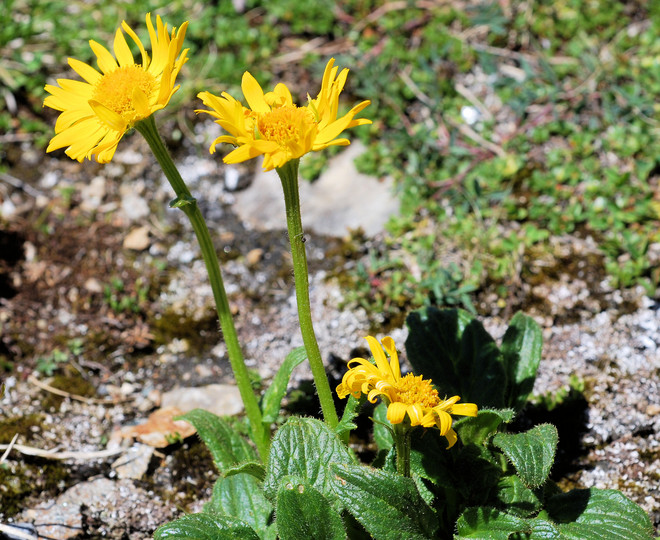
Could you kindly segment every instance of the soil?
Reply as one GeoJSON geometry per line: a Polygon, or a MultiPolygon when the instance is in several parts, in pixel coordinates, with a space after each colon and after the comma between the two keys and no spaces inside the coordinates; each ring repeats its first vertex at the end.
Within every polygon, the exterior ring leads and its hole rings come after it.
{"type": "MultiPolygon", "coordinates": [[[[118,434],[121,428],[144,418],[158,406],[160,394],[175,387],[233,382],[200,255],[182,212],[168,208],[170,190],[139,137],[127,137],[112,163],[105,167],[38,154],[27,145],[14,151],[10,175],[23,183],[23,188],[1,184],[1,198],[15,208],[0,230],[0,372],[5,390],[0,402],[0,444],[8,444],[17,433],[17,443],[41,450],[88,452],[131,445],[118,434]],[[35,380],[85,399],[64,398],[42,388],[35,380]],[[136,244],[130,234],[146,226],[146,240],[136,244]]],[[[510,288],[511,304],[500,308],[491,292],[482,290],[476,305],[488,330],[499,339],[513,310],[522,307],[544,327],[544,357],[534,391],[537,399],[523,415],[526,422],[553,421],[560,431],[559,457],[553,475],[564,487],[618,488],[649,512],[657,530],[660,520],[660,383],[660,312],[658,303],[638,290],[620,291],[609,288],[594,243],[578,235],[557,239],[552,262],[529,259],[525,279],[510,288]]],[[[55,501],[71,501],[78,489],[89,502],[77,507],[75,537],[150,538],[157,525],[199,508],[209,495],[216,476],[208,451],[192,437],[149,454],[144,474],[138,479],[118,478],[114,457],[57,460],[33,456],[14,449],[0,465],[0,523],[38,523],[55,501]],[[116,495],[112,513],[90,493],[93,487],[116,495]]],[[[231,205],[235,194],[225,186],[219,161],[180,146],[180,166],[209,223],[222,262],[226,285],[248,365],[266,382],[285,355],[302,342],[297,328],[291,266],[283,218],[283,228],[260,233],[235,217],[231,205]]],[[[344,239],[312,234],[306,243],[311,273],[311,295],[320,346],[335,378],[375,321],[361,309],[342,306],[342,289],[336,276],[367,254],[344,239]]],[[[302,367],[295,372],[293,387],[308,389],[310,374],[302,367]]],[[[402,348],[407,330],[401,325],[386,330],[402,348]]],[[[381,237],[361,238],[363,245],[379,244],[381,237]]]]}

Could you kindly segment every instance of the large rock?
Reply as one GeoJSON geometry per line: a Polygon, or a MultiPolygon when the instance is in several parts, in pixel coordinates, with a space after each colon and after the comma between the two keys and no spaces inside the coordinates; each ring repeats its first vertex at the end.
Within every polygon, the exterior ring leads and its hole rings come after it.
{"type": "MultiPolygon", "coordinates": [[[[314,183],[300,181],[300,194],[303,228],[322,234],[338,237],[344,236],[349,229],[362,228],[369,237],[382,231],[389,217],[399,212],[399,203],[393,193],[391,177],[382,180],[359,173],[353,161],[366,151],[361,142],[353,142],[349,147],[330,160],[328,168],[314,183]]],[[[241,219],[249,223],[258,230],[286,229],[284,198],[280,181],[275,171],[265,172],[259,170],[248,190],[236,192],[236,202],[234,208],[241,219]]]]}

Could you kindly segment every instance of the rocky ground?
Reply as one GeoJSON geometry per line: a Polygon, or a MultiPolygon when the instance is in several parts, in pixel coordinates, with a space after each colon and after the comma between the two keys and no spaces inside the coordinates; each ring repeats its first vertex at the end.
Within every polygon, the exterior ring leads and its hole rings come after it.
{"type": "MultiPolygon", "coordinates": [[[[0,400],[0,444],[16,444],[0,461],[0,534],[22,524],[24,538],[149,538],[158,525],[202,506],[216,477],[208,452],[192,437],[179,442],[170,437],[172,411],[200,405],[228,415],[240,412],[200,255],[183,214],[166,206],[172,193],[137,136],[123,142],[114,161],[105,167],[43,157],[26,143],[0,190],[4,227],[0,231],[0,358],[5,393],[0,400]],[[162,413],[137,429],[155,410],[162,413]]],[[[536,401],[526,416],[555,422],[560,432],[560,455],[554,475],[564,486],[618,488],[649,512],[657,528],[660,521],[660,305],[640,292],[609,289],[594,245],[586,238],[558,238],[559,263],[550,274],[543,260],[535,267],[539,279],[511,290],[512,304],[522,305],[544,327],[544,357],[535,386],[536,401]]],[[[178,163],[212,229],[248,365],[267,382],[285,355],[302,342],[298,329],[283,210],[278,205],[276,176],[220,167],[218,160],[186,150],[178,163]]],[[[388,182],[356,176],[350,154],[336,158],[330,170],[316,184],[303,186],[302,199],[311,272],[311,295],[318,339],[331,373],[336,377],[374,323],[363,310],[342,306],[342,290],[336,278],[380,240],[384,222],[397,209],[388,182]],[[348,228],[366,231],[347,240],[348,228]]],[[[484,291],[477,305],[488,331],[500,339],[510,310],[492,308],[493,299],[484,291]]],[[[294,398],[309,386],[310,375],[302,366],[294,373],[294,398]]],[[[402,349],[407,330],[400,327],[387,329],[402,349]]]]}

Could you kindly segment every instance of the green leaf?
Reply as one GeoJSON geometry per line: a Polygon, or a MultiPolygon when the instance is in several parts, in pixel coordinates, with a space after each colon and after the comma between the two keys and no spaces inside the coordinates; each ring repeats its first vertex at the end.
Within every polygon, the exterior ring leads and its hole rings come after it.
{"type": "Polygon", "coordinates": [[[334,473],[333,486],[337,495],[351,513],[376,540],[396,540],[404,538],[408,540],[433,538],[438,528],[437,518],[434,512],[422,499],[412,479],[365,466],[356,465],[334,464],[330,467],[334,473]]]}
{"type": "Polygon", "coordinates": [[[362,395],[358,400],[351,395],[350,394],[343,412],[341,420],[335,428],[335,432],[340,435],[345,432],[349,432],[357,427],[353,420],[358,416],[360,407],[366,400],[366,396],[362,395]]]}
{"type": "Polygon", "coordinates": [[[154,534],[154,540],[188,540],[192,539],[199,540],[259,540],[259,537],[249,525],[237,519],[203,513],[198,513],[185,516],[158,528],[154,534]]]}
{"type": "Polygon", "coordinates": [[[408,358],[412,365],[414,372],[432,380],[437,386],[441,394],[461,396],[462,401],[476,403],[480,408],[487,407],[501,408],[505,406],[504,394],[507,384],[505,367],[498,347],[480,322],[464,311],[456,309],[447,309],[439,310],[433,307],[429,307],[424,310],[411,313],[406,320],[410,332],[405,344],[408,358]]]}
{"type": "Polygon", "coordinates": [[[388,450],[393,447],[394,441],[392,431],[388,420],[387,419],[387,405],[381,401],[374,409],[373,414],[373,438],[379,450],[388,450]]]}
{"type": "Polygon", "coordinates": [[[653,536],[653,528],[649,518],[643,509],[624,496],[621,492],[614,490],[602,490],[593,488],[584,490],[575,490],[550,497],[546,503],[546,510],[549,516],[561,533],[562,539],[573,540],[597,540],[605,538],[609,540],[650,540],[653,536]]]}
{"type": "Polygon", "coordinates": [[[455,395],[461,386],[460,375],[454,371],[454,366],[460,363],[461,347],[461,337],[466,326],[474,317],[467,312],[459,309],[446,309],[442,310],[432,307],[410,313],[405,321],[409,329],[409,334],[405,346],[408,358],[416,374],[422,374],[435,382],[439,389],[448,395],[455,395]]]}
{"type": "Polygon", "coordinates": [[[262,403],[263,423],[272,423],[276,421],[280,412],[281,402],[286,394],[288,383],[292,373],[295,368],[307,359],[306,349],[302,346],[295,349],[288,354],[263,396],[262,403]]]}
{"type": "Polygon", "coordinates": [[[337,511],[333,509],[328,499],[312,486],[293,476],[286,476],[281,479],[277,499],[277,526],[279,537],[283,540],[297,540],[301,539],[318,540],[336,540],[345,539],[347,535],[341,517],[337,511]]]}
{"type": "Polygon", "coordinates": [[[248,474],[252,476],[256,479],[262,483],[265,478],[265,474],[266,474],[264,466],[259,462],[247,462],[225,470],[224,475],[226,477],[244,473],[248,474]]]}
{"type": "Polygon", "coordinates": [[[497,487],[496,497],[500,504],[498,506],[505,508],[511,514],[521,517],[527,517],[540,510],[542,504],[535,492],[524,485],[520,478],[514,474],[500,478],[497,487]]]}
{"type": "Polygon", "coordinates": [[[453,426],[464,445],[470,444],[481,445],[491,436],[495,434],[502,423],[508,423],[512,421],[515,413],[512,409],[483,409],[478,411],[477,417],[463,417],[458,419],[454,422],[453,426]]]}
{"type": "Polygon", "coordinates": [[[332,463],[353,464],[355,460],[352,454],[339,439],[336,433],[323,423],[312,418],[291,417],[276,433],[272,441],[267,467],[264,485],[264,492],[269,499],[274,501],[277,495],[280,481],[283,477],[291,475],[301,478],[305,483],[311,485],[327,497],[334,499],[334,493],[330,487],[331,475],[328,465],[332,463]]]}
{"type": "Polygon", "coordinates": [[[542,352],[542,331],[538,324],[530,317],[519,312],[514,315],[502,340],[501,350],[507,371],[509,386],[507,390],[507,405],[512,406],[517,410],[521,410],[533,388],[542,352]]]}
{"type": "Polygon", "coordinates": [[[529,532],[529,527],[526,520],[511,515],[494,508],[484,507],[473,507],[466,510],[459,518],[456,523],[457,531],[457,540],[468,539],[507,540],[511,534],[529,532]]]}
{"type": "Polygon", "coordinates": [[[558,439],[557,431],[554,425],[548,424],[541,424],[523,433],[516,434],[500,433],[493,438],[493,444],[502,450],[505,455],[514,466],[523,483],[528,487],[538,487],[546,481],[553,463],[558,439]]]}
{"type": "Polygon", "coordinates": [[[241,434],[231,427],[228,422],[213,413],[200,409],[195,409],[179,417],[193,425],[213,456],[214,462],[221,474],[227,469],[244,462],[257,460],[256,452],[241,434]]]}
{"type": "Polygon", "coordinates": [[[213,488],[212,498],[204,507],[204,511],[219,516],[232,517],[246,523],[262,537],[266,534],[273,511],[273,507],[263,494],[261,485],[255,478],[246,474],[242,474],[218,479],[213,488]]]}
{"type": "Polygon", "coordinates": [[[538,517],[531,520],[529,520],[532,530],[529,540],[564,540],[564,538],[560,532],[554,524],[542,518],[538,517]]]}

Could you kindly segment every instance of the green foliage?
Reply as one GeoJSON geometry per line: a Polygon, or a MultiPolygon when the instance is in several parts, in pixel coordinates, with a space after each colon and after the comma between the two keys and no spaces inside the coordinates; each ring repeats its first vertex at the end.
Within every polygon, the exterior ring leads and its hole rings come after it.
{"type": "Polygon", "coordinates": [[[307,354],[304,347],[298,347],[288,354],[263,396],[261,405],[263,417],[263,422],[269,424],[276,421],[280,413],[281,402],[285,395],[288,383],[292,373],[295,368],[307,359],[307,354]]]}
{"type": "Polygon", "coordinates": [[[147,301],[150,286],[139,277],[131,291],[127,290],[126,286],[120,278],[114,277],[109,283],[104,286],[103,295],[104,300],[113,311],[117,313],[127,312],[140,313],[147,301]]]}
{"type": "Polygon", "coordinates": [[[407,353],[414,371],[434,381],[440,391],[448,396],[459,395],[464,401],[476,403],[481,407],[512,407],[517,410],[522,409],[532,388],[541,356],[542,333],[539,326],[533,319],[520,313],[513,317],[499,348],[477,319],[464,310],[430,308],[410,314],[407,321],[410,332],[405,344],[407,353]]]}
{"type": "Polygon", "coordinates": [[[260,538],[250,526],[238,520],[206,513],[199,513],[185,516],[158,528],[154,534],[155,540],[181,540],[193,538],[200,540],[256,540],[260,538]]]}
{"type": "Polygon", "coordinates": [[[58,369],[60,365],[69,361],[69,355],[61,350],[56,348],[48,355],[37,358],[36,371],[48,376],[52,376],[54,372],[58,369]]]}
{"type": "Polygon", "coordinates": [[[213,456],[214,462],[220,473],[242,463],[255,461],[257,457],[254,449],[227,421],[210,412],[199,409],[195,409],[179,417],[193,425],[213,456]]]}
{"type": "Polygon", "coordinates": [[[347,538],[341,516],[330,504],[327,498],[312,486],[294,477],[284,477],[281,482],[277,498],[278,535],[283,540],[295,540],[303,538],[318,540],[341,540],[347,538]]]}
{"type": "Polygon", "coordinates": [[[437,530],[437,520],[433,512],[420,495],[414,481],[389,472],[359,465],[344,465],[336,464],[332,467],[334,474],[334,485],[337,495],[344,505],[374,538],[392,540],[401,538],[414,539],[432,538],[437,530]]]}

